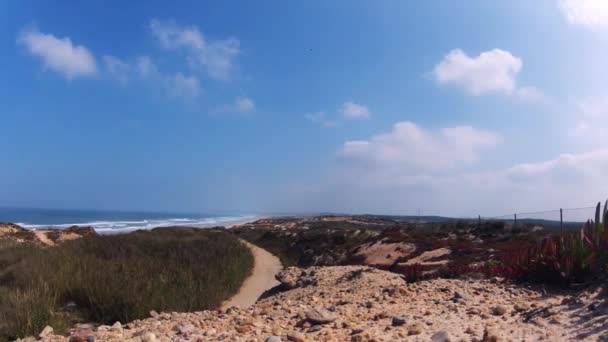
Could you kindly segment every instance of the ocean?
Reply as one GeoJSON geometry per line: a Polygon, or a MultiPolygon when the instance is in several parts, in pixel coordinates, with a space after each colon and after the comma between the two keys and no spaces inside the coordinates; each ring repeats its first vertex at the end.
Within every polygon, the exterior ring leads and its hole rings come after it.
{"type": "Polygon", "coordinates": [[[50,228],[66,228],[73,225],[84,226],[93,226],[98,233],[117,233],[131,231],[139,229],[149,229],[157,227],[178,225],[200,227],[224,226],[254,219],[256,215],[239,214],[231,215],[209,215],[201,214],[146,212],[116,211],[74,210],[52,209],[0,208],[0,222],[7,223],[15,223],[25,228],[31,229],[50,228]]]}

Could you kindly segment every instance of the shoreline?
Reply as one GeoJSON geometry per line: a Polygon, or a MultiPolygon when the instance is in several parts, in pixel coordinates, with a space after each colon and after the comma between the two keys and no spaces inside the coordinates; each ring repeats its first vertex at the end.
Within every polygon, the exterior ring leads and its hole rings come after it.
{"type": "MultiPolygon", "coordinates": [[[[174,222],[164,222],[157,225],[153,225],[141,227],[109,228],[100,227],[95,225],[96,222],[86,222],[71,224],[66,224],[46,225],[44,224],[36,225],[18,222],[13,224],[34,232],[39,231],[64,230],[72,226],[83,227],[92,227],[98,235],[107,235],[129,233],[139,230],[150,230],[158,228],[171,227],[188,227],[204,229],[206,228],[223,227],[227,229],[255,221],[266,216],[252,216],[236,218],[233,220],[222,220],[219,217],[217,221],[206,223],[192,223],[176,221],[174,222]]],[[[115,221],[117,224],[123,221],[115,221]]]]}

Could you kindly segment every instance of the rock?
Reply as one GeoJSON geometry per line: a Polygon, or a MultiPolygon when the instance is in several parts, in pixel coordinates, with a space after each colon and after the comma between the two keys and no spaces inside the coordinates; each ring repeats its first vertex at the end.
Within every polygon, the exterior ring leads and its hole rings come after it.
{"type": "Polygon", "coordinates": [[[422,333],[423,333],[424,329],[422,325],[419,323],[414,323],[408,327],[408,335],[418,335],[422,333]]]}
{"type": "Polygon", "coordinates": [[[394,316],[392,319],[392,325],[395,326],[400,326],[406,323],[406,318],[403,316],[394,316]]]}
{"type": "Polygon", "coordinates": [[[152,332],[147,332],[141,336],[141,341],[144,342],[156,342],[156,338],[155,334],[151,333],[152,332]]]}
{"type": "Polygon", "coordinates": [[[112,325],[110,329],[113,331],[120,332],[122,332],[123,331],[122,324],[118,321],[112,325]]]}
{"type": "Polygon", "coordinates": [[[484,342],[499,342],[500,340],[498,335],[496,331],[492,328],[486,327],[484,331],[484,334],[482,340],[484,342]]]}
{"type": "Polygon", "coordinates": [[[361,342],[365,341],[364,337],[361,335],[352,335],[350,341],[353,342],[361,342]]]}
{"type": "Polygon", "coordinates": [[[452,341],[447,331],[441,331],[437,332],[431,336],[431,341],[434,342],[450,342],[452,341]]]}
{"type": "Polygon", "coordinates": [[[465,300],[469,300],[470,298],[470,296],[465,293],[461,291],[455,291],[453,297],[454,300],[462,299],[465,300]]]}
{"type": "Polygon", "coordinates": [[[181,323],[183,324],[178,324],[175,328],[175,329],[178,333],[183,335],[188,333],[194,330],[195,329],[194,325],[188,323],[186,324],[181,323]]]}
{"type": "Polygon", "coordinates": [[[287,337],[288,341],[301,342],[305,342],[306,340],[304,334],[294,331],[289,333],[288,332],[287,337]]]}
{"type": "Polygon", "coordinates": [[[265,342],[282,342],[281,338],[277,336],[268,336],[265,340],[265,342]]]}
{"type": "Polygon", "coordinates": [[[517,303],[514,305],[514,309],[516,312],[520,312],[529,310],[529,305],[527,303],[519,302],[521,303],[517,303]]]}
{"type": "Polygon", "coordinates": [[[150,317],[154,318],[158,318],[159,317],[159,313],[157,311],[153,310],[149,312],[150,317]]]}
{"type": "Polygon", "coordinates": [[[305,313],[306,318],[312,323],[321,324],[326,324],[335,321],[337,317],[336,316],[335,314],[329,311],[322,308],[315,308],[310,310],[305,313]]]}
{"type": "Polygon", "coordinates": [[[250,332],[252,329],[252,327],[248,325],[240,325],[242,326],[238,326],[235,328],[238,333],[244,334],[250,332]]]}
{"type": "Polygon", "coordinates": [[[492,312],[494,315],[501,316],[507,313],[508,310],[506,306],[502,305],[498,305],[492,308],[492,312]]]}
{"type": "Polygon", "coordinates": [[[315,325],[311,327],[308,331],[308,333],[311,333],[316,332],[322,329],[323,328],[319,325],[315,325]]]}
{"type": "Polygon", "coordinates": [[[43,339],[49,335],[53,333],[53,329],[52,327],[47,325],[40,333],[38,336],[43,339]]]}

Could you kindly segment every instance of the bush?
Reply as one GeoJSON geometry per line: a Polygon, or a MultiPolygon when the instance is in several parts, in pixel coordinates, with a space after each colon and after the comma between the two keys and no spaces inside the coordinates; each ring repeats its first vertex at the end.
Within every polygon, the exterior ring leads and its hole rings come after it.
{"type": "Polygon", "coordinates": [[[165,228],[119,235],[103,236],[93,235],[65,243],[58,247],[31,249],[25,254],[19,249],[23,246],[4,246],[0,254],[0,295],[0,340],[38,334],[44,326],[54,322],[54,328],[72,325],[67,320],[81,319],[109,324],[119,320],[123,323],[148,316],[150,310],[165,311],[192,311],[216,308],[227,298],[236,292],[253,267],[253,257],[250,251],[232,235],[220,230],[205,230],[185,228],[172,229],[165,228]],[[76,304],[76,313],[68,314],[61,309],[71,302],[76,304]]]}
{"type": "Polygon", "coordinates": [[[569,231],[563,231],[558,235],[543,239],[531,247],[505,255],[504,263],[511,271],[512,276],[518,279],[537,281],[552,284],[556,284],[568,286],[574,283],[587,281],[592,277],[604,277],[603,271],[608,255],[608,200],[602,214],[600,202],[596,208],[595,222],[590,220],[579,230],[569,231]]]}

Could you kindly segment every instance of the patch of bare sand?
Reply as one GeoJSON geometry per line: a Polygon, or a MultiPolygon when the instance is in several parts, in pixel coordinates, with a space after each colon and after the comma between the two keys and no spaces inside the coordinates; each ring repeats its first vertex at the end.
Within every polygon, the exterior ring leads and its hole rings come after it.
{"type": "Polygon", "coordinates": [[[446,257],[452,253],[451,249],[447,248],[440,248],[435,250],[427,251],[423,252],[418,256],[408,260],[408,261],[398,264],[408,266],[410,265],[419,264],[423,266],[439,266],[447,264],[450,261],[447,259],[436,260],[440,258],[446,257]]]}
{"type": "Polygon", "coordinates": [[[416,247],[414,244],[401,242],[395,243],[386,243],[383,241],[378,241],[376,242],[368,243],[361,246],[355,256],[363,257],[363,263],[367,265],[386,266],[392,265],[400,258],[409,256],[416,251],[416,247]]]}
{"type": "Polygon", "coordinates": [[[33,230],[33,232],[37,239],[43,244],[49,246],[53,246],[56,244],[46,235],[50,232],[47,230],[33,230]]]}

